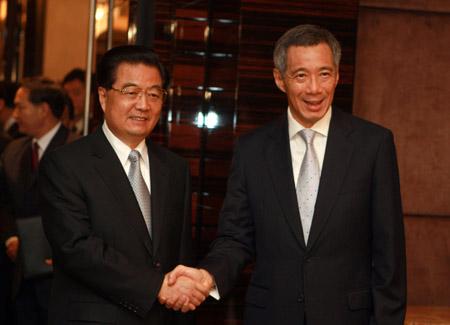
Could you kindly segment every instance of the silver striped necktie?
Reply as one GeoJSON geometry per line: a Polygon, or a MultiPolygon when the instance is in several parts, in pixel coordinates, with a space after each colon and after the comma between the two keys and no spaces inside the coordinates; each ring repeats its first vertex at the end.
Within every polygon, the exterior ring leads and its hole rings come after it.
{"type": "Polygon", "coordinates": [[[320,168],[316,153],[313,144],[313,140],[316,132],[310,129],[302,129],[299,133],[306,145],[306,150],[303,159],[298,177],[296,193],[297,191],[297,201],[298,203],[305,243],[307,243],[309,235],[314,212],[315,205],[320,179],[320,168]]]}
{"type": "Polygon", "coordinates": [[[132,150],[129,155],[130,167],[128,175],[128,178],[133,189],[135,196],[137,200],[149,233],[151,237],[151,205],[150,194],[143,177],[141,172],[140,165],[140,153],[136,150],[132,150]]]}

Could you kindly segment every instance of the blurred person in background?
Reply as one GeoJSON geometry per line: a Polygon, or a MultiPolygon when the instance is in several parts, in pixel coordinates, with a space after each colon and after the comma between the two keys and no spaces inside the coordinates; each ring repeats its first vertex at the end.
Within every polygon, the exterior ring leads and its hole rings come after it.
{"type": "Polygon", "coordinates": [[[15,221],[20,218],[28,218],[38,215],[37,197],[38,163],[49,152],[76,138],[62,124],[60,120],[65,106],[65,101],[62,89],[47,79],[37,78],[23,81],[15,96],[13,116],[18,125],[19,131],[25,135],[24,137],[11,141],[5,149],[0,158],[0,240],[8,257],[14,264],[14,275],[12,283],[12,294],[14,301],[14,307],[18,325],[39,325],[47,324],[47,313],[51,282],[51,277],[24,280],[21,259],[19,258],[20,242],[15,221]]]}
{"type": "Polygon", "coordinates": [[[62,86],[71,100],[73,108],[73,116],[70,120],[69,126],[68,126],[71,131],[79,135],[82,135],[84,126],[84,114],[85,108],[86,88],[85,90],[86,84],[85,83],[86,75],[85,71],[79,68],[75,68],[67,73],[63,79],[62,86]]]}

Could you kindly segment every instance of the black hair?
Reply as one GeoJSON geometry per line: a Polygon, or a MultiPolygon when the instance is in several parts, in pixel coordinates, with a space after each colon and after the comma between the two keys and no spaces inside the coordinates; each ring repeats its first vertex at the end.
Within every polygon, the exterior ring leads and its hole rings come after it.
{"type": "Polygon", "coordinates": [[[81,81],[84,85],[85,81],[86,75],[85,71],[79,68],[74,68],[65,75],[62,82],[62,85],[65,85],[67,83],[76,80],[78,80],[81,81]]]}
{"type": "Polygon", "coordinates": [[[62,89],[55,83],[52,80],[44,78],[33,78],[29,79],[24,79],[21,87],[25,88],[29,92],[28,99],[32,104],[36,105],[44,103],[47,103],[49,106],[53,115],[58,119],[62,116],[64,109],[66,105],[66,101],[64,93],[62,89]]]}
{"type": "Polygon", "coordinates": [[[111,49],[104,54],[97,67],[97,83],[99,87],[110,89],[116,80],[116,74],[118,66],[122,63],[137,64],[143,64],[157,68],[163,82],[163,88],[167,87],[168,83],[166,71],[159,59],[158,55],[150,48],[142,45],[125,45],[117,47],[111,49]]]}

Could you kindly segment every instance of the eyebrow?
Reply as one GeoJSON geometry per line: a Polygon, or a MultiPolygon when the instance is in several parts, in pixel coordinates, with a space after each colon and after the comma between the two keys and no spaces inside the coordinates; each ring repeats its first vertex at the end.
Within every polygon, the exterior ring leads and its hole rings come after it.
{"type": "MultiPolygon", "coordinates": [[[[317,70],[321,71],[326,70],[334,70],[336,69],[332,66],[322,66],[324,67],[319,67],[317,70]]],[[[310,71],[310,70],[306,68],[301,67],[291,72],[294,74],[298,72],[305,72],[310,71]]]]}
{"type": "Polygon", "coordinates": [[[138,87],[138,85],[134,83],[130,82],[125,83],[123,86],[122,84],[122,88],[129,87],[130,86],[134,86],[138,87]]]}
{"type": "MultiPolygon", "coordinates": [[[[132,82],[128,82],[126,83],[120,88],[124,88],[132,86],[140,88],[143,88],[138,85],[132,82]]],[[[146,88],[152,88],[156,87],[163,88],[163,86],[158,84],[154,84],[156,85],[153,85],[149,87],[146,88]]]]}

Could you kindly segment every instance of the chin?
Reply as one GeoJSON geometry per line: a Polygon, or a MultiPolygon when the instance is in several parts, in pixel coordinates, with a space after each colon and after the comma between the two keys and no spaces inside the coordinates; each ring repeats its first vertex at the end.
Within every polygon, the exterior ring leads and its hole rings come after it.
{"type": "Polygon", "coordinates": [[[151,129],[142,129],[138,130],[134,129],[135,130],[129,130],[128,133],[129,134],[135,137],[140,137],[144,138],[148,136],[151,132],[151,129]]]}

